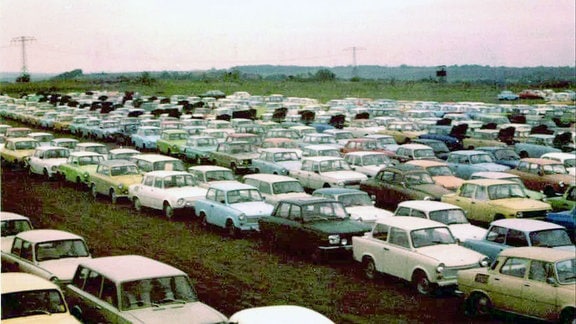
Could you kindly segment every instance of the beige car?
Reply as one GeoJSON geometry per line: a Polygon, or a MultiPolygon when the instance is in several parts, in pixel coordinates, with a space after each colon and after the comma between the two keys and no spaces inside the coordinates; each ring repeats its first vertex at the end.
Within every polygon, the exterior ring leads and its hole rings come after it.
{"type": "Polygon", "coordinates": [[[452,171],[445,162],[436,161],[430,160],[413,160],[405,163],[425,168],[432,177],[435,183],[449,190],[456,191],[465,180],[455,176],[452,171]]]}
{"type": "Polygon", "coordinates": [[[31,138],[25,137],[18,137],[16,138],[7,138],[3,148],[0,151],[1,160],[11,165],[24,167],[26,158],[27,158],[34,154],[36,147],[40,146],[39,142],[31,138]]]}
{"type": "Polygon", "coordinates": [[[576,259],[574,253],[569,251],[556,250],[543,247],[521,247],[507,249],[501,252],[491,268],[478,268],[458,271],[458,286],[465,298],[465,307],[467,314],[474,316],[483,316],[490,315],[494,309],[548,321],[557,321],[561,323],[574,323],[576,319],[576,259]]]}

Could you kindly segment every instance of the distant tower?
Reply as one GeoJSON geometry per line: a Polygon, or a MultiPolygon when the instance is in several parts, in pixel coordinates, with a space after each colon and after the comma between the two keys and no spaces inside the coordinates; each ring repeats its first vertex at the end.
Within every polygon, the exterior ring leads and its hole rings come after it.
{"type": "Polygon", "coordinates": [[[438,66],[436,73],[436,77],[437,77],[439,83],[443,84],[446,83],[447,75],[446,66],[444,65],[440,65],[442,66],[438,66]]]}
{"type": "Polygon", "coordinates": [[[352,77],[354,78],[358,78],[358,70],[356,56],[356,51],[360,50],[364,50],[364,48],[354,46],[352,47],[344,49],[347,50],[351,50],[353,55],[353,62],[352,77]]]}
{"type": "Polygon", "coordinates": [[[16,37],[11,40],[11,43],[16,43],[20,42],[21,43],[22,55],[22,68],[21,75],[27,75],[27,67],[26,48],[26,44],[27,42],[31,42],[37,40],[33,37],[21,36],[20,37],[16,37]]]}

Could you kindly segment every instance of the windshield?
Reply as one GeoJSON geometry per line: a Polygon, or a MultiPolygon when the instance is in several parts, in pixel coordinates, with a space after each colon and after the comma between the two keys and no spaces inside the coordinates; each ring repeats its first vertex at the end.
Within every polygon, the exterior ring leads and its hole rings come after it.
{"type": "Polygon", "coordinates": [[[194,177],[190,174],[191,175],[178,174],[180,175],[176,175],[165,177],[163,180],[164,184],[164,188],[174,188],[185,187],[196,186],[197,184],[194,177]]]}
{"type": "Polygon", "coordinates": [[[257,189],[242,189],[238,190],[232,190],[227,193],[227,200],[229,204],[257,201],[262,201],[263,199],[260,193],[257,189]]]}
{"type": "Polygon", "coordinates": [[[162,277],[158,278],[144,279],[121,283],[121,291],[122,309],[127,310],[157,306],[164,304],[178,303],[183,304],[189,302],[194,302],[198,300],[195,292],[187,277],[183,276],[162,277]]]}
{"type": "Polygon", "coordinates": [[[216,139],[214,138],[201,138],[199,139],[193,140],[189,142],[190,145],[203,146],[216,146],[217,144],[216,139]]]}
{"type": "Polygon", "coordinates": [[[339,201],[346,207],[361,206],[373,206],[372,201],[367,193],[363,192],[359,193],[349,194],[343,194],[338,196],[337,199],[339,201]]]}
{"type": "Polygon", "coordinates": [[[389,159],[383,154],[371,154],[373,155],[368,155],[364,156],[362,160],[364,166],[373,165],[382,165],[387,164],[389,163],[389,159]]]}
{"type": "Polygon", "coordinates": [[[18,150],[24,150],[33,149],[37,147],[39,143],[36,141],[20,141],[15,143],[15,149],[18,150]]]}
{"type": "Polygon", "coordinates": [[[414,151],[414,157],[417,158],[431,158],[435,157],[434,151],[431,149],[419,149],[414,151]]]}
{"type": "Polygon", "coordinates": [[[469,223],[467,219],[463,210],[461,209],[448,209],[446,210],[439,210],[430,212],[429,217],[432,220],[440,222],[446,225],[459,224],[467,224],[469,223]]]}
{"type": "Polygon", "coordinates": [[[112,167],[110,171],[111,171],[110,175],[113,176],[133,175],[139,174],[138,170],[136,166],[137,165],[124,165],[126,166],[122,166],[112,167]]]}
{"type": "Polygon", "coordinates": [[[86,151],[93,152],[101,154],[107,154],[108,152],[107,148],[104,146],[92,146],[90,147],[86,147],[86,151]]]}
{"type": "Polygon", "coordinates": [[[37,261],[42,261],[58,259],[64,258],[79,257],[88,257],[89,255],[88,249],[84,241],[77,239],[71,240],[63,240],[57,241],[43,242],[36,244],[35,248],[37,261]]]}
{"type": "Polygon", "coordinates": [[[548,164],[542,166],[542,171],[543,169],[544,174],[566,174],[568,173],[566,169],[563,164],[548,164]]]}
{"type": "Polygon", "coordinates": [[[522,187],[515,183],[513,184],[507,184],[493,185],[488,187],[488,195],[490,200],[504,199],[511,198],[525,198],[526,195],[522,187]]]}
{"type": "Polygon", "coordinates": [[[411,231],[411,237],[413,244],[414,248],[436,245],[441,244],[454,244],[455,240],[452,235],[449,229],[445,227],[437,227],[433,228],[429,228],[411,231]]]}
{"type": "Polygon", "coordinates": [[[328,202],[320,202],[303,206],[302,209],[303,220],[306,222],[322,220],[337,219],[343,219],[349,217],[344,207],[341,203],[326,201],[328,202]]]}
{"type": "Polygon", "coordinates": [[[275,162],[290,161],[295,161],[299,160],[298,155],[294,152],[285,152],[281,153],[275,153],[274,156],[274,160],[275,162]]]}
{"type": "Polygon", "coordinates": [[[570,259],[557,262],[555,266],[558,277],[558,281],[562,284],[573,283],[576,281],[576,258],[570,259]]]}
{"type": "Polygon", "coordinates": [[[299,181],[285,181],[283,182],[277,182],[272,184],[273,193],[275,194],[296,193],[302,193],[304,192],[304,188],[302,186],[299,181]]]}
{"type": "Polygon", "coordinates": [[[79,157],[78,159],[79,165],[92,165],[97,164],[104,159],[103,156],[99,155],[94,155],[96,156],[87,156],[79,157]]]}
{"type": "Polygon", "coordinates": [[[340,159],[334,159],[336,160],[332,160],[322,161],[320,163],[320,172],[328,172],[335,171],[350,170],[349,166],[344,160],[340,159]]]}
{"type": "Polygon", "coordinates": [[[161,132],[161,129],[147,129],[149,130],[145,130],[144,133],[145,136],[160,136],[161,132]]]}
{"type": "MultiPolygon", "coordinates": [[[[1,304],[1,319],[5,320],[13,318],[24,317],[35,315],[49,315],[55,313],[66,313],[66,307],[61,294],[57,289],[46,289],[44,290],[23,291],[10,293],[2,293],[1,304]]],[[[36,320],[40,321],[40,317],[36,320]]]]}
{"type": "Polygon", "coordinates": [[[234,180],[234,174],[230,171],[207,171],[206,174],[206,181],[208,182],[212,181],[229,180],[234,180]]]}
{"type": "Polygon", "coordinates": [[[474,155],[470,155],[470,163],[472,164],[485,163],[489,163],[494,162],[489,154],[472,154],[474,155]]]}
{"type": "Polygon", "coordinates": [[[571,167],[575,167],[576,165],[576,159],[568,159],[564,160],[564,166],[567,168],[571,167]]]}
{"type": "Polygon", "coordinates": [[[45,151],[44,156],[45,159],[58,158],[65,158],[69,157],[69,150],[65,149],[56,149],[52,150],[49,150],[45,151]]]}
{"type": "Polygon", "coordinates": [[[573,245],[566,230],[564,229],[551,229],[547,230],[532,232],[529,235],[532,246],[553,247],[562,246],[573,245]]]}
{"type": "Polygon", "coordinates": [[[12,236],[24,231],[26,231],[32,229],[30,223],[26,220],[11,220],[9,221],[1,221],[1,237],[12,236]]]}
{"type": "Polygon", "coordinates": [[[171,171],[185,171],[185,168],[183,162],[179,160],[174,160],[176,161],[165,161],[155,162],[154,165],[154,170],[156,171],[160,170],[171,171]]]}
{"type": "Polygon", "coordinates": [[[511,150],[498,150],[494,152],[496,159],[501,160],[507,160],[511,161],[518,160],[521,158],[519,156],[515,151],[511,150]]]}
{"type": "Polygon", "coordinates": [[[453,174],[450,168],[446,166],[436,166],[432,167],[428,167],[426,170],[433,176],[453,176],[453,174]]]}
{"type": "Polygon", "coordinates": [[[435,183],[434,182],[432,178],[429,173],[423,172],[413,172],[415,173],[410,173],[405,175],[404,178],[405,182],[409,185],[431,184],[435,183]]]}

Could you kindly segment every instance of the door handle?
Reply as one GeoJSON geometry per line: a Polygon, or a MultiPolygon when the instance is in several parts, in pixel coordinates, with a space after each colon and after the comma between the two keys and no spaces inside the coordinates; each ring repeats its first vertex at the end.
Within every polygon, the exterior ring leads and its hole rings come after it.
{"type": "Polygon", "coordinates": [[[500,281],[500,279],[498,278],[494,278],[495,281],[500,281]]]}
{"type": "Polygon", "coordinates": [[[528,284],[524,284],[525,287],[530,287],[530,285],[528,284]]]}
{"type": "Polygon", "coordinates": [[[389,248],[385,247],[383,247],[384,252],[385,251],[389,251],[389,248]]]}

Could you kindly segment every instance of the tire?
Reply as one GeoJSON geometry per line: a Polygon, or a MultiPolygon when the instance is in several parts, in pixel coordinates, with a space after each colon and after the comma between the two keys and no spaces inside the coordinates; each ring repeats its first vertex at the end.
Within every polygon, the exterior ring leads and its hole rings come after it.
{"type": "Polygon", "coordinates": [[[43,175],[46,180],[51,180],[51,178],[49,174],[47,169],[44,168],[43,171],[43,175]]]}
{"type": "Polygon", "coordinates": [[[374,261],[371,257],[365,257],[362,261],[362,267],[364,274],[365,277],[370,280],[374,280],[377,279],[378,275],[378,271],[376,269],[374,261]]]}
{"type": "Polygon", "coordinates": [[[313,264],[319,264],[323,262],[323,256],[321,251],[319,248],[315,247],[310,252],[310,258],[313,264]]]}
{"type": "Polygon", "coordinates": [[[546,186],[543,190],[543,194],[548,197],[552,197],[556,196],[556,193],[554,189],[550,186],[546,186]]]}
{"type": "Polygon", "coordinates": [[[412,280],[412,282],[416,291],[422,295],[430,295],[434,290],[433,285],[429,280],[424,272],[423,272],[419,270],[414,273],[412,280]]]}
{"type": "Polygon", "coordinates": [[[239,231],[234,225],[233,221],[231,220],[227,220],[225,227],[227,235],[228,236],[231,238],[237,238],[239,235],[239,231]]]}
{"type": "Polygon", "coordinates": [[[76,186],[78,189],[82,189],[83,187],[82,181],[81,181],[80,177],[76,177],[76,183],[75,181],[76,186]]]}
{"type": "Polygon", "coordinates": [[[117,195],[114,189],[110,189],[109,193],[110,199],[112,204],[116,204],[118,200],[118,199],[117,195]]]}
{"type": "Polygon", "coordinates": [[[238,170],[236,165],[235,163],[231,163],[230,167],[234,174],[238,174],[238,170]]]}
{"type": "Polygon", "coordinates": [[[528,158],[529,156],[527,152],[525,151],[521,151],[519,155],[521,159],[522,158],[528,158]]]}
{"type": "Polygon", "coordinates": [[[560,316],[560,323],[565,324],[575,324],[576,322],[576,311],[573,309],[566,309],[564,310],[563,310],[560,316]]]}
{"type": "Polygon", "coordinates": [[[165,217],[169,220],[170,220],[173,218],[174,214],[174,210],[170,205],[169,203],[165,202],[163,208],[163,212],[165,217]]]}
{"type": "Polygon", "coordinates": [[[490,300],[487,296],[482,293],[474,293],[466,300],[465,309],[467,316],[478,317],[487,316],[492,313],[492,305],[490,300]]]}
{"type": "Polygon", "coordinates": [[[209,222],[208,224],[206,216],[204,212],[200,212],[199,217],[200,219],[200,223],[203,228],[207,229],[209,226],[209,222]]]}
{"type": "Polygon", "coordinates": [[[91,184],[90,189],[91,194],[94,199],[96,199],[98,195],[95,184],[91,184]]]}
{"type": "Polygon", "coordinates": [[[137,212],[141,212],[142,210],[142,205],[139,199],[138,198],[134,198],[133,203],[134,208],[137,212]]]}

